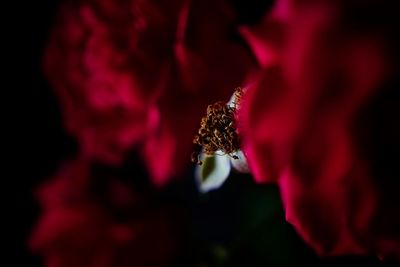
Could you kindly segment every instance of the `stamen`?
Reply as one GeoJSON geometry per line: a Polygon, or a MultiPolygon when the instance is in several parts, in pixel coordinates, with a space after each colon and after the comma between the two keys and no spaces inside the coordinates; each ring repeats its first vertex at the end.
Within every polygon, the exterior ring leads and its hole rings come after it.
{"type": "Polygon", "coordinates": [[[199,157],[201,148],[203,148],[203,152],[207,155],[213,155],[218,151],[228,155],[235,159],[238,157],[232,154],[240,149],[240,140],[237,132],[236,119],[236,112],[243,93],[243,89],[239,87],[235,89],[234,98],[232,105],[228,105],[220,101],[208,106],[206,116],[201,119],[200,128],[195,136],[193,141],[196,145],[198,151],[192,153],[192,161],[197,164],[201,164],[202,163],[199,157]]]}

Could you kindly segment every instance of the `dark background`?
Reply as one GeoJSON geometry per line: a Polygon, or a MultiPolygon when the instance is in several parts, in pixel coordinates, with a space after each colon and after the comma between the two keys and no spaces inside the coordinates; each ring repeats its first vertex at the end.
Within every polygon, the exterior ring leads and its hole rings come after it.
{"type": "Polygon", "coordinates": [[[8,181],[4,188],[5,204],[10,211],[9,215],[5,216],[6,222],[10,224],[6,230],[6,234],[10,234],[11,246],[6,244],[7,249],[11,248],[11,263],[3,266],[41,266],[39,258],[31,253],[27,246],[29,235],[39,215],[39,208],[33,195],[34,188],[48,177],[57,167],[61,160],[73,154],[76,146],[73,140],[63,131],[59,106],[54,94],[43,76],[41,63],[42,59],[42,54],[55,12],[56,8],[60,1],[56,0],[42,0],[38,1],[17,1],[12,3],[12,7],[4,8],[2,14],[7,20],[4,25],[8,34],[3,39],[7,47],[4,51],[5,56],[10,62],[6,64],[7,71],[6,80],[3,85],[3,90],[12,94],[4,98],[5,115],[9,122],[5,128],[7,136],[6,143],[7,148],[5,169],[3,178],[8,181]]]}

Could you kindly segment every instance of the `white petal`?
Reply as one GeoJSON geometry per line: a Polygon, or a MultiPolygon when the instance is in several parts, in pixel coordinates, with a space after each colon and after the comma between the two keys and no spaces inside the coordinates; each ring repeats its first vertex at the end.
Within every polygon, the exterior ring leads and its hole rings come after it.
{"type": "Polygon", "coordinates": [[[209,156],[202,158],[203,164],[198,166],[195,171],[195,178],[200,192],[205,193],[212,190],[219,188],[225,181],[228,177],[230,173],[231,167],[229,156],[225,155],[215,155],[213,156],[209,156]]]}
{"type": "Polygon", "coordinates": [[[250,173],[246,157],[245,156],[241,150],[238,151],[232,154],[238,157],[238,159],[235,159],[231,158],[230,160],[232,165],[235,170],[241,173],[250,173]]]}

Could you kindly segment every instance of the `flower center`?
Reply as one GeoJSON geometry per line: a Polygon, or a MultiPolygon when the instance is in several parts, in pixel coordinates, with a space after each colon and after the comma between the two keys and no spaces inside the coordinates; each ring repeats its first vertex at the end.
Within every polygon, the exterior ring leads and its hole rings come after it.
{"type": "Polygon", "coordinates": [[[208,106],[206,116],[201,119],[200,128],[195,136],[193,141],[196,146],[196,152],[192,152],[192,161],[197,164],[201,165],[202,163],[199,157],[201,148],[206,155],[212,155],[219,151],[236,159],[238,157],[232,154],[240,149],[240,139],[237,130],[236,117],[238,105],[242,96],[243,90],[242,88],[238,87],[235,91],[232,104],[226,104],[220,101],[208,106]]]}

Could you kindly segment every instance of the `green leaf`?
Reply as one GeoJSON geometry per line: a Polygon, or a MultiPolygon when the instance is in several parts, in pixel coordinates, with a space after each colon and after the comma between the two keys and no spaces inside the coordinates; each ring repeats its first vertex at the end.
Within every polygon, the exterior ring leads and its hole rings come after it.
{"type": "Polygon", "coordinates": [[[278,188],[272,185],[254,185],[243,190],[243,198],[240,210],[239,234],[232,248],[231,254],[234,255],[231,261],[237,263],[244,259],[246,263],[255,266],[292,266],[296,265],[300,262],[305,263],[309,263],[316,259],[315,256],[299,237],[292,227],[286,222],[278,188]]]}

